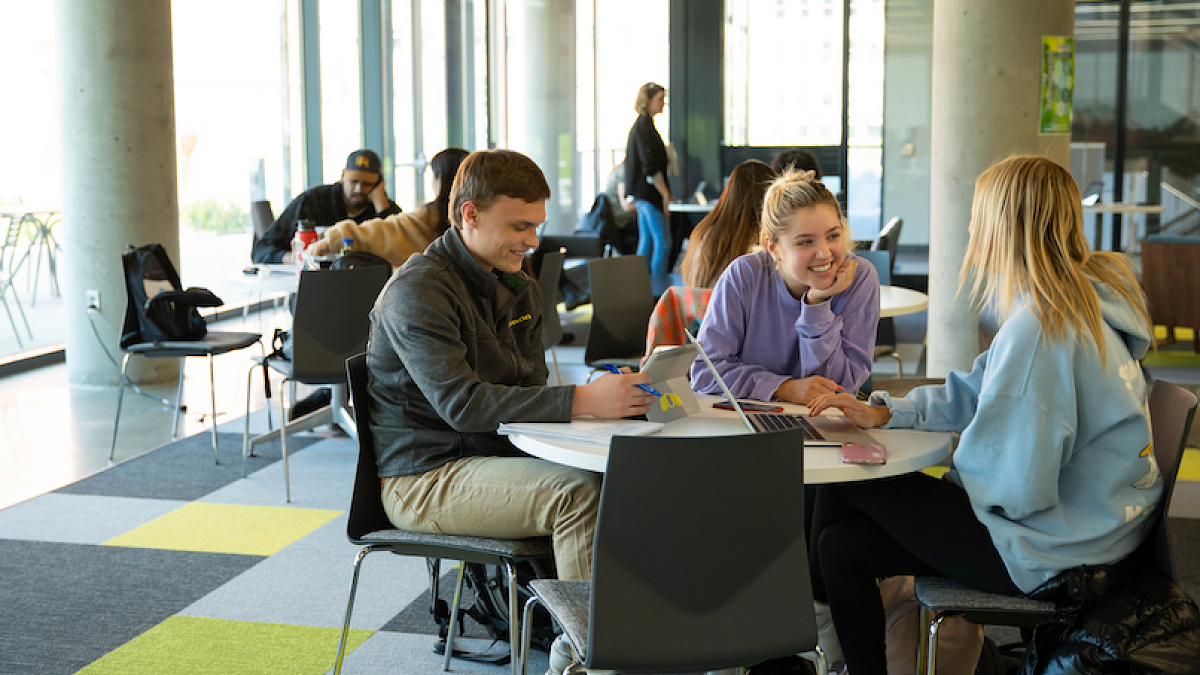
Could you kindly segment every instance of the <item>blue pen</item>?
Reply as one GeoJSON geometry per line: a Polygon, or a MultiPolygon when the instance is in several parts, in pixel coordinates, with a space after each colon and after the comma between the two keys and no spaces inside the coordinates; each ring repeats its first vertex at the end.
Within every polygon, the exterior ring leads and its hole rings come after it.
{"type": "MultiPolygon", "coordinates": [[[[637,386],[644,391],[658,397],[662,396],[661,392],[648,385],[642,384],[638,384],[637,386]]],[[[612,364],[605,363],[604,366],[607,371],[613,374],[623,374],[618,367],[612,364]]]]}

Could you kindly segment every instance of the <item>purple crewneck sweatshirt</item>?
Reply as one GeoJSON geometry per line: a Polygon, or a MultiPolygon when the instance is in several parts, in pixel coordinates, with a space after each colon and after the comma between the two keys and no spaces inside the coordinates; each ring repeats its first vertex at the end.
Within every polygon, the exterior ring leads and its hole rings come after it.
{"type": "MultiPolygon", "coordinates": [[[[877,272],[867,261],[848,253],[847,258],[859,260],[856,276],[847,290],[818,305],[808,305],[792,296],[766,250],[742,256],[729,265],[717,282],[697,337],[735,397],[768,401],[783,381],[819,375],[840,384],[850,393],[855,393],[871,373],[879,312],[879,285],[877,272]]],[[[699,393],[721,393],[720,388],[699,357],[691,368],[691,386],[699,393]]]]}

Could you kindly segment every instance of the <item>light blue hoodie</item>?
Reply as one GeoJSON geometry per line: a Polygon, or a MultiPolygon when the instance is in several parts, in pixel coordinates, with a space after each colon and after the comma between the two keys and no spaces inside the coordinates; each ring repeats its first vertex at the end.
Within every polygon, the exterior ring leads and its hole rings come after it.
{"type": "Polygon", "coordinates": [[[977,357],[971,373],[951,372],[944,386],[917,388],[906,398],[892,398],[883,393],[872,394],[872,402],[887,404],[893,414],[887,426],[962,433],[948,477],[966,489],[976,517],[986,526],[1015,584],[1026,594],[1066,568],[1115,562],[1130,553],[1144,540],[1147,518],[1160,501],[1163,486],[1151,447],[1146,384],[1137,360],[1145,355],[1151,339],[1135,312],[1109,289],[1097,284],[1103,315],[1107,361],[1102,365],[1092,337],[1072,331],[1051,344],[1028,308],[1021,307],[1002,325],[989,350],[977,357]]]}

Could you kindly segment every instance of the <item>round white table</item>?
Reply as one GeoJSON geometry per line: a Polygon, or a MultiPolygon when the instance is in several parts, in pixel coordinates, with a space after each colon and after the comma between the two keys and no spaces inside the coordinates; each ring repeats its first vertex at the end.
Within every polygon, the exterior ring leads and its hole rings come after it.
{"type": "Polygon", "coordinates": [[[292,264],[254,264],[239,272],[231,273],[227,278],[231,283],[241,288],[262,293],[295,293],[299,284],[299,278],[297,267],[292,264]],[[251,274],[245,270],[257,270],[251,274]]]}
{"type": "Polygon", "coordinates": [[[880,317],[893,317],[911,314],[926,310],[928,306],[928,296],[924,293],[911,289],[894,286],[880,285],[880,317]]]}
{"type": "MultiPolygon", "coordinates": [[[[839,447],[831,446],[805,447],[805,482],[813,484],[866,480],[914,472],[936,464],[948,457],[952,449],[952,436],[948,433],[901,430],[872,429],[867,432],[887,448],[887,463],[879,466],[841,464],[839,447]]],[[[574,442],[515,434],[508,436],[515,446],[528,454],[560,464],[598,472],[606,471],[609,446],[574,442]]],[[[711,404],[723,398],[711,395],[697,394],[702,410],[697,414],[669,422],[658,434],[672,437],[721,436],[743,435],[749,433],[735,412],[714,409],[711,404]]],[[[806,407],[783,403],[788,412],[806,412],[806,407]]]]}

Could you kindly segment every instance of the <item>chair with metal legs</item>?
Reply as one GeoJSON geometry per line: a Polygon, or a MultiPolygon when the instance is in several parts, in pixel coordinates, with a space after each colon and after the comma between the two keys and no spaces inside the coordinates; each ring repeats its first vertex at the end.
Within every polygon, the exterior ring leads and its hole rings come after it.
{"type": "MultiPolygon", "coordinates": [[[[346,358],[365,349],[369,330],[369,312],[376,298],[391,274],[391,266],[381,265],[342,270],[314,270],[302,272],[297,293],[295,316],[291,330],[292,352],[290,360],[274,354],[259,361],[285,376],[279,387],[279,411],[283,421],[280,428],[251,439],[249,435],[249,396],[247,396],[247,414],[244,424],[243,455],[243,474],[252,446],[276,437],[280,439],[284,471],[286,500],[290,503],[290,484],[287,441],[288,434],[309,430],[324,424],[336,424],[352,437],[356,432],[356,425],[346,412],[346,358]],[[288,382],[312,385],[333,385],[330,405],[290,421],[284,387],[288,382]]],[[[255,369],[247,373],[247,395],[255,369]]]]}
{"type": "Polygon", "coordinates": [[[186,340],[144,340],[140,329],[146,309],[132,299],[137,297],[129,284],[140,283],[144,285],[147,297],[151,297],[160,290],[180,290],[181,284],[177,273],[164,254],[165,266],[147,265],[143,270],[143,278],[135,280],[130,277],[131,262],[138,251],[131,250],[122,256],[126,271],[127,308],[122,333],[121,348],[125,353],[121,367],[117,405],[108,461],[113,462],[126,384],[130,382],[126,373],[131,357],[136,355],[148,358],[180,358],[180,367],[175,402],[163,401],[174,408],[172,431],[172,441],[177,437],[179,414],[184,408],[181,404],[184,373],[183,360],[189,357],[207,356],[209,366],[212,446],[215,460],[219,463],[213,357],[245,348],[257,343],[262,347],[260,333],[225,332],[209,331],[202,337],[186,340]]]}
{"type": "Polygon", "coordinates": [[[338,675],[342,666],[359,576],[364,559],[369,553],[383,551],[405,555],[461,561],[447,634],[443,669],[448,671],[453,653],[454,629],[457,623],[465,567],[464,562],[504,566],[509,584],[509,637],[512,671],[516,675],[519,669],[517,584],[515,566],[519,562],[543,562],[553,558],[551,540],[547,537],[513,540],[466,536],[426,534],[396,528],[389,520],[382,506],[371,424],[366,354],[357,354],[345,363],[358,425],[358,460],[347,524],[347,535],[352,544],[364,547],[356,554],[344,621],[340,636],[333,674],[338,675]]]}

